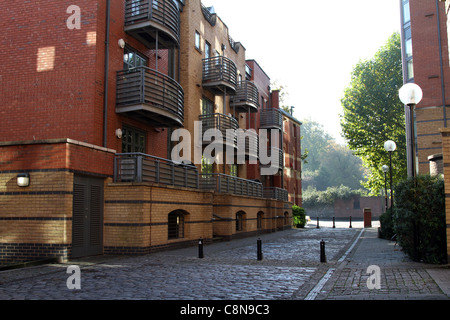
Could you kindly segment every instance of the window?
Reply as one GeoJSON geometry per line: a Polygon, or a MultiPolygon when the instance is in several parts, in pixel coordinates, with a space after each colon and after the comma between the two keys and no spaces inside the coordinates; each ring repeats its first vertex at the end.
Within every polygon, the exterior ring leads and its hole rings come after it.
{"type": "Polygon", "coordinates": [[[258,212],[257,217],[257,228],[258,230],[262,229],[263,225],[263,217],[264,213],[262,212],[258,212]]]}
{"type": "Polygon", "coordinates": [[[184,218],[185,216],[183,212],[179,210],[169,213],[168,218],[168,239],[175,239],[184,238],[184,218]]]}
{"type": "Polygon", "coordinates": [[[126,70],[134,68],[148,65],[148,59],[143,55],[137,52],[137,51],[130,47],[126,46],[124,50],[124,69],[126,70]]]}
{"type": "Polygon", "coordinates": [[[236,231],[243,231],[244,229],[243,223],[244,221],[244,212],[240,212],[236,213],[236,231]]]}
{"type": "Polygon", "coordinates": [[[405,0],[407,1],[403,1],[403,23],[405,24],[410,21],[410,7],[409,0],[405,0]]]}
{"type": "Polygon", "coordinates": [[[146,133],[143,131],[129,127],[124,126],[122,132],[123,130],[122,141],[122,153],[133,153],[137,152],[142,153],[146,153],[146,133]]]}
{"type": "Polygon", "coordinates": [[[201,50],[200,45],[200,33],[197,31],[195,31],[195,47],[196,49],[201,50]]]}
{"type": "Polygon", "coordinates": [[[213,114],[214,112],[214,103],[210,100],[204,97],[203,96],[202,103],[202,115],[213,114]]]}
{"type": "Polygon", "coordinates": [[[402,0],[403,30],[403,35],[402,33],[403,38],[404,54],[403,60],[404,66],[404,76],[407,81],[411,81],[414,76],[413,63],[413,51],[411,31],[410,11],[410,7],[409,0],[402,0]]]}
{"type": "Polygon", "coordinates": [[[132,0],[131,7],[131,14],[132,16],[136,16],[140,14],[140,1],[142,0],[132,0]]]}
{"type": "Polygon", "coordinates": [[[211,46],[206,40],[205,42],[205,58],[210,58],[211,54],[211,46]]]}
{"type": "Polygon", "coordinates": [[[237,177],[238,177],[238,168],[237,164],[230,164],[230,176],[237,177]]]}
{"type": "MultiPolygon", "coordinates": [[[[204,158],[202,155],[202,173],[205,174],[209,174],[213,173],[213,164],[212,164],[210,159],[208,158],[204,158]]],[[[204,176],[202,176],[205,178],[208,178],[204,176]]]]}

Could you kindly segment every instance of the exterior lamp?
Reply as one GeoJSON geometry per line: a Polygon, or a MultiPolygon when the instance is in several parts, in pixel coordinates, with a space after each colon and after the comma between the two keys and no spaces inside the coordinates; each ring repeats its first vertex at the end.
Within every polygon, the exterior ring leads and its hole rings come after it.
{"type": "Polygon", "coordinates": [[[410,156],[409,165],[409,175],[414,177],[417,173],[416,162],[415,141],[415,137],[414,114],[415,106],[421,101],[423,97],[423,93],[421,88],[417,84],[411,83],[406,83],[399,91],[399,97],[403,104],[409,107],[409,112],[410,118],[409,124],[410,136],[408,140],[410,148],[409,149],[409,158],[410,156]]]}
{"type": "Polygon", "coordinates": [[[17,185],[20,187],[28,187],[30,184],[30,177],[28,173],[19,173],[17,176],[17,185]]]}
{"type": "Polygon", "coordinates": [[[388,207],[387,192],[387,180],[386,175],[389,169],[389,166],[385,165],[382,166],[382,170],[384,173],[384,180],[385,196],[385,212],[386,212],[388,207]]]}
{"type": "MultiPolygon", "coordinates": [[[[388,153],[389,151],[390,165],[390,185],[391,203],[391,210],[392,210],[393,204],[392,182],[393,181],[392,176],[392,152],[396,150],[396,144],[394,141],[390,140],[389,140],[384,143],[384,148],[388,153]]],[[[391,212],[392,215],[392,211],[391,212]]]]}

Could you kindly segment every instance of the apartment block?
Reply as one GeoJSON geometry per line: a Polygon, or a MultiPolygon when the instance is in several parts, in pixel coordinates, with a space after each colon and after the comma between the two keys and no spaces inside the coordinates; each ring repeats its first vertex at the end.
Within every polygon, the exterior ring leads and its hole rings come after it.
{"type": "MultiPolygon", "coordinates": [[[[450,204],[448,200],[450,192],[450,174],[447,169],[450,165],[449,130],[448,126],[449,120],[449,86],[450,72],[449,49],[449,1],[438,0],[434,1],[406,0],[400,0],[402,29],[402,47],[404,83],[413,82],[419,85],[423,91],[423,99],[416,107],[415,112],[416,134],[415,140],[418,169],[419,174],[444,174],[446,205],[447,255],[450,259],[450,204]]],[[[407,110],[406,115],[408,120],[410,116],[407,110]]]]}
{"type": "Polygon", "coordinates": [[[278,91],[270,89],[270,79],[254,60],[247,59],[245,46],[232,38],[226,25],[212,7],[205,7],[200,0],[89,0],[53,2],[38,0],[30,7],[28,0],[0,4],[0,17],[5,35],[0,47],[4,63],[0,73],[1,100],[0,153],[0,264],[50,258],[63,260],[99,254],[146,254],[154,251],[193,245],[201,238],[205,243],[285,230],[292,225],[292,204],[301,204],[300,122],[279,108],[278,91]],[[278,160],[272,174],[264,173],[273,164],[266,161],[267,157],[278,160]],[[261,129],[268,130],[268,139],[260,141],[261,129]]]}
{"type": "MultiPolygon", "coordinates": [[[[442,162],[442,141],[439,129],[447,127],[449,118],[448,114],[449,108],[447,103],[450,96],[450,87],[446,84],[450,76],[446,15],[444,2],[436,1],[401,0],[401,22],[403,69],[403,77],[405,83],[413,82],[419,85],[423,91],[423,99],[416,107],[413,116],[415,120],[416,165],[418,173],[425,174],[430,172],[430,166],[434,166],[436,162],[442,162]]],[[[408,109],[405,112],[408,124],[411,116],[408,109]]],[[[407,125],[407,136],[411,134],[407,125]]]]}

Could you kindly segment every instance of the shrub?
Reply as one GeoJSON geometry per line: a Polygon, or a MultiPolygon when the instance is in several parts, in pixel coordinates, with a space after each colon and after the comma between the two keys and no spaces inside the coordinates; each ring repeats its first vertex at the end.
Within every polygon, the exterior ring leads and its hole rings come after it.
{"type": "Polygon", "coordinates": [[[387,211],[381,214],[380,219],[380,237],[384,239],[391,239],[394,235],[394,228],[392,218],[392,214],[390,210],[387,211]]]}
{"type": "Polygon", "coordinates": [[[395,190],[395,203],[393,213],[393,221],[394,231],[397,235],[397,240],[399,244],[408,255],[415,261],[422,261],[430,263],[441,263],[446,261],[445,198],[444,183],[442,178],[429,176],[419,176],[415,178],[409,178],[396,185],[395,190]]]}
{"type": "Polygon", "coordinates": [[[293,224],[298,228],[303,228],[306,224],[306,216],[305,209],[300,207],[296,205],[293,205],[292,209],[293,215],[293,224]]]}

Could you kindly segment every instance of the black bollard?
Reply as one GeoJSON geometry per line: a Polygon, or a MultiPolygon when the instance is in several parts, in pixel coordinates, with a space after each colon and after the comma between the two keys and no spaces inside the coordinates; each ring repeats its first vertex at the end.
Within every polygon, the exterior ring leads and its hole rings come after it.
{"type": "Polygon", "coordinates": [[[320,262],[322,263],[326,263],[325,245],[325,242],[322,240],[321,239],[320,246],[320,262]]]}
{"type": "Polygon", "coordinates": [[[316,228],[319,228],[319,217],[317,217],[317,224],[316,228]]]}
{"type": "Polygon", "coordinates": [[[352,228],[352,218],[351,215],[349,221],[350,219],[350,223],[349,228],[352,228]]]}
{"type": "Polygon", "coordinates": [[[333,228],[335,228],[335,217],[333,217],[333,228]]]}
{"type": "Polygon", "coordinates": [[[203,240],[204,239],[200,238],[198,244],[198,256],[200,259],[204,258],[203,247],[203,240]]]}
{"type": "Polygon", "coordinates": [[[257,242],[257,260],[259,261],[263,260],[262,245],[262,240],[258,239],[257,242]]]}

